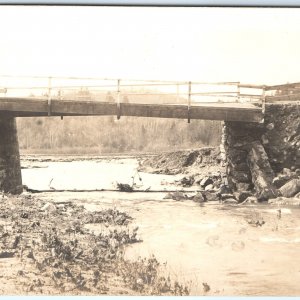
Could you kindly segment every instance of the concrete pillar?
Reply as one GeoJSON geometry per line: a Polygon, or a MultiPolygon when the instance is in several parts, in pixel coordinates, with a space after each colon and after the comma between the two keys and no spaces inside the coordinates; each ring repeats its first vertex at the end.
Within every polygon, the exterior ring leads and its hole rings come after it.
{"type": "Polygon", "coordinates": [[[18,194],[23,191],[22,184],[19,149],[18,139],[17,136],[16,121],[14,117],[0,115],[0,190],[6,192],[14,194],[18,194]]]}

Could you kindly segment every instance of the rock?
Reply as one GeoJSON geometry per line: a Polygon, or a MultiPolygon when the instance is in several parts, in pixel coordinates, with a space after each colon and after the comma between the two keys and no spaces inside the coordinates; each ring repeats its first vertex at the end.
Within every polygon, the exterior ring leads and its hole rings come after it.
{"type": "Polygon", "coordinates": [[[242,171],[232,170],[230,176],[231,174],[232,178],[238,182],[249,183],[251,179],[251,176],[249,172],[247,171],[242,171]]]}
{"type": "Polygon", "coordinates": [[[182,183],[180,184],[184,187],[188,187],[192,186],[194,182],[194,178],[191,176],[187,177],[183,177],[180,182],[182,183]]]}
{"type": "Polygon", "coordinates": [[[269,130],[273,130],[275,126],[274,127],[274,123],[270,123],[265,127],[269,130]]]}
{"type": "Polygon", "coordinates": [[[300,179],[292,179],[282,186],[279,190],[282,196],[287,197],[292,197],[298,193],[300,192],[300,179]]]}
{"type": "Polygon", "coordinates": [[[292,171],[291,170],[287,168],[283,168],[282,173],[283,175],[292,176],[292,171]]]}
{"type": "Polygon", "coordinates": [[[263,144],[265,145],[269,143],[269,141],[265,135],[262,135],[261,139],[263,144]]]}
{"type": "Polygon", "coordinates": [[[298,193],[293,197],[297,198],[300,198],[300,192],[298,193]]]}
{"type": "Polygon", "coordinates": [[[203,178],[203,176],[197,175],[195,176],[194,177],[194,183],[201,185],[200,184],[203,178]]]}
{"type": "Polygon", "coordinates": [[[208,185],[213,184],[213,180],[209,177],[205,177],[201,180],[200,185],[201,186],[204,188],[208,185]]]}
{"type": "Polygon", "coordinates": [[[260,200],[266,200],[270,198],[278,197],[278,191],[272,183],[274,177],[274,173],[270,165],[268,157],[262,144],[256,141],[252,143],[252,146],[248,154],[248,158],[247,158],[252,177],[252,181],[254,185],[260,200]]]}
{"type": "Polygon", "coordinates": [[[257,197],[253,196],[249,196],[251,197],[247,197],[246,200],[239,204],[243,204],[248,203],[254,204],[258,203],[258,201],[257,197]]]}
{"type": "Polygon", "coordinates": [[[230,198],[226,199],[222,202],[225,204],[236,204],[239,202],[235,199],[233,198],[230,198]]]}
{"type": "Polygon", "coordinates": [[[214,188],[213,184],[210,184],[205,187],[205,191],[213,190],[213,186],[214,188]]]}
{"type": "Polygon", "coordinates": [[[202,193],[206,201],[219,201],[219,197],[217,193],[206,191],[205,191],[202,193]]]}
{"type": "Polygon", "coordinates": [[[57,210],[56,206],[52,203],[50,202],[46,203],[41,209],[41,211],[44,211],[53,212],[57,210]]]}
{"type": "Polygon", "coordinates": [[[221,184],[220,186],[219,193],[222,194],[231,194],[232,192],[232,191],[229,187],[227,183],[227,185],[225,184],[221,184]]]}
{"type": "Polygon", "coordinates": [[[235,199],[235,196],[232,194],[221,194],[220,196],[222,201],[223,200],[224,202],[224,200],[232,198],[235,199]]]}
{"type": "Polygon", "coordinates": [[[200,203],[205,202],[205,200],[201,192],[199,192],[191,199],[194,201],[200,203]]]}
{"type": "Polygon", "coordinates": [[[169,193],[163,198],[166,199],[172,199],[178,201],[182,200],[186,200],[188,198],[187,195],[182,192],[176,191],[177,192],[169,193]]]}
{"type": "Polygon", "coordinates": [[[300,206],[300,198],[294,198],[296,197],[291,198],[283,197],[276,197],[278,198],[270,199],[269,199],[268,203],[274,205],[287,205],[300,206]]]}
{"type": "Polygon", "coordinates": [[[273,182],[273,183],[276,188],[280,188],[282,186],[291,179],[290,178],[290,177],[286,175],[280,175],[276,177],[275,177],[272,182],[273,182]]]}
{"type": "Polygon", "coordinates": [[[239,182],[235,184],[237,185],[236,186],[237,190],[248,191],[250,189],[251,185],[252,184],[239,182]]]}
{"type": "Polygon", "coordinates": [[[234,193],[234,194],[237,199],[239,203],[243,202],[249,197],[253,196],[253,194],[251,192],[247,191],[240,191],[242,192],[238,192],[234,193]]]}

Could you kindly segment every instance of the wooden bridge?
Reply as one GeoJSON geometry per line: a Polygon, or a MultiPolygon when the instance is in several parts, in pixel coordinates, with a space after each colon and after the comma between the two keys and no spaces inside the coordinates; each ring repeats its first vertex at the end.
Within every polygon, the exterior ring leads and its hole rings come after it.
{"type": "Polygon", "coordinates": [[[118,119],[123,116],[170,118],[187,119],[189,123],[191,119],[202,119],[262,123],[263,122],[266,103],[270,101],[299,101],[298,91],[300,87],[298,83],[279,86],[270,86],[248,85],[237,82],[208,83],[198,82],[182,82],[121,80],[90,78],[70,78],[22,77],[0,76],[0,190],[12,193],[19,193],[23,192],[21,173],[16,122],[15,117],[54,116],[95,116],[116,115],[118,119]]]}
{"type": "MultiPolygon", "coordinates": [[[[22,77],[0,76],[0,114],[15,117],[54,116],[97,116],[116,115],[118,119],[123,116],[187,119],[189,123],[191,119],[203,119],[248,122],[263,122],[264,106],[267,101],[283,96],[279,94],[275,95],[274,91],[279,91],[296,88],[298,84],[293,84],[278,86],[252,85],[235,82],[223,82],[215,83],[193,82],[153,81],[88,78],[62,77],[22,77]]],[[[290,97],[294,95],[288,94],[284,95],[290,97]]]]}

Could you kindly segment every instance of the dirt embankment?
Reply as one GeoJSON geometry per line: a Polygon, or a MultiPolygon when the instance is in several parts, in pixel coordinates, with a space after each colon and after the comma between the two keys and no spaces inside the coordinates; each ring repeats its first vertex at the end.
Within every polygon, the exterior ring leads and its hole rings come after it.
{"type": "Polygon", "coordinates": [[[160,263],[153,257],[132,262],[124,259],[124,250],[127,244],[141,242],[137,235],[138,228],[132,227],[132,218],[125,213],[113,209],[109,209],[93,212],[86,211],[83,207],[66,202],[57,203],[51,202],[45,202],[29,195],[23,195],[16,197],[2,194],[0,205],[0,262],[1,266],[0,287],[0,294],[5,295],[97,295],[101,294],[118,295],[124,294],[135,295],[188,295],[189,289],[161,275],[160,263]],[[88,229],[89,224],[97,224],[101,230],[97,235],[88,229]]]}
{"type": "Polygon", "coordinates": [[[165,153],[147,158],[141,161],[141,165],[139,171],[158,174],[166,174],[170,175],[181,174],[185,174],[189,173],[194,174],[198,172],[218,171],[222,169],[221,166],[221,160],[219,148],[207,147],[194,150],[178,151],[165,153]]]}

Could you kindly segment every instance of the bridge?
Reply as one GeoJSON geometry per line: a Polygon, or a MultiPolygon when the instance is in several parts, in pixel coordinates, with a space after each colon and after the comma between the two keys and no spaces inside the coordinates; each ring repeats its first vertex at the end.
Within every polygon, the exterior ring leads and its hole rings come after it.
{"type": "Polygon", "coordinates": [[[58,116],[94,116],[115,115],[118,119],[122,116],[149,117],[162,118],[196,119],[222,120],[248,122],[261,122],[263,118],[263,105],[266,87],[242,84],[238,82],[220,82],[216,83],[194,82],[153,81],[110,79],[67,77],[18,77],[0,76],[0,112],[13,117],[58,116]]]}
{"type": "Polygon", "coordinates": [[[28,77],[0,76],[0,190],[15,193],[21,192],[22,186],[18,144],[15,117],[56,116],[115,116],[119,119],[123,116],[187,119],[188,123],[194,119],[219,120],[235,122],[243,122],[256,124],[263,123],[266,104],[272,102],[299,101],[299,95],[296,90],[300,88],[298,83],[279,85],[273,86],[245,84],[238,82],[219,82],[213,83],[209,82],[138,80],[67,77],[28,77]]]}

